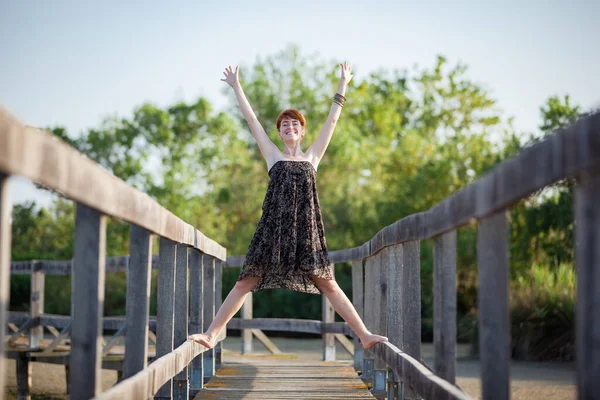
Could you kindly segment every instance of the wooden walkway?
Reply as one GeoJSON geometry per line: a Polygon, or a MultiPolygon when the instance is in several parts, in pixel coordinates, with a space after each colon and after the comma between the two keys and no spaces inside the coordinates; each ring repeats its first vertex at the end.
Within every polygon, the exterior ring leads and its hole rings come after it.
{"type": "Polygon", "coordinates": [[[374,399],[367,386],[360,378],[350,362],[330,362],[294,363],[289,360],[274,360],[274,361],[251,364],[233,363],[223,365],[195,398],[196,400],[205,399],[349,399],[374,399]]]}

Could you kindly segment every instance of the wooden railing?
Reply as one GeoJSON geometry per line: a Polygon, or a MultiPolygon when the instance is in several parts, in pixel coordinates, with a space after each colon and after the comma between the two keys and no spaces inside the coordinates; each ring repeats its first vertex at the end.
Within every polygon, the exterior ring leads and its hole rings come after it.
{"type": "MultiPolygon", "coordinates": [[[[7,112],[0,108],[0,327],[0,386],[5,387],[5,330],[8,320],[7,312],[10,275],[11,211],[8,183],[9,175],[20,175],[53,190],[76,202],[76,207],[73,260],[66,263],[35,262],[16,264],[14,269],[27,268],[33,277],[31,318],[21,326],[17,333],[30,331],[30,346],[35,349],[42,334],[42,326],[53,321],[43,315],[43,298],[44,274],[52,271],[72,274],[72,293],[71,316],[68,326],[63,328],[63,337],[70,331],[69,379],[71,399],[88,399],[100,395],[100,376],[102,357],[104,278],[106,270],[106,216],[116,217],[131,224],[129,255],[127,259],[127,287],[126,316],[121,332],[126,332],[122,383],[101,396],[110,398],[117,389],[117,398],[147,398],[157,393],[159,397],[171,398],[172,393],[188,392],[187,365],[194,360],[191,366],[192,384],[202,385],[202,376],[214,373],[215,351],[187,341],[189,313],[190,330],[201,331],[212,321],[218,297],[216,284],[221,265],[226,259],[226,249],[174,215],[144,193],[130,186],[49,133],[24,126],[7,112]],[[157,359],[147,368],[151,255],[152,235],[160,238],[158,262],[158,302],[156,329],[157,345],[157,359]],[[188,310],[188,286],[196,293],[188,310]],[[204,352],[203,364],[198,365],[198,355],[204,352]],[[186,282],[190,269],[190,283],[186,282]]],[[[28,372],[27,358],[19,359],[24,364],[17,367],[28,372]]],[[[4,397],[4,389],[0,394],[0,399],[4,397]]]]}
{"type": "MultiPolygon", "coordinates": [[[[469,399],[455,384],[456,294],[456,229],[477,222],[477,256],[479,283],[479,348],[483,399],[510,398],[510,331],[508,309],[508,224],[505,211],[518,201],[546,186],[566,178],[576,179],[575,221],[577,281],[577,383],[580,398],[599,398],[600,392],[600,342],[596,305],[600,303],[600,115],[596,113],[580,120],[570,127],[556,131],[546,139],[496,167],[489,173],[427,211],[406,217],[382,229],[370,240],[356,248],[329,252],[332,263],[352,262],[353,302],[371,331],[389,336],[389,343],[379,344],[365,352],[355,351],[355,365],[362,370],[364,379],[371,382],[376,391],[387,391],[389,398],[469,399]],[[420,346],[420,240],[434,239],[434,364],[432,370],[421,361],[420,346]]],[[[163,237],[159,254],[159,301],[157,332],[158,343],[175,326],[175,338],[182,338],[187,316],[178,306],[186,307],[183,300],[173,296],[174,289],[187,293],[187,288],[195,284],[214,294],[203,300],[204,324],[214,313],[216,274],[213,262],[226,259],[224,249],[181,222],[177,222],[182,230],[167,230],[168,223],[142,227],[163,237]],[[198,265],[207,266],[204,260],[209,260],[201,285],[198,265]],[[185,282],[183,271],[188,267],[184,260],[189,260],[190,282],[185,282]],[[193,247],[186,259],[187,246],[193,247]]],[[[82,177],[102,175],[95,170],[83,174],[76,170],[73,180],[65,177],[74,161],[65,161],[67,149],[60,157],[45,156],[41,150],[58,144],[46,135],[43,142],[3,113],[0,122],[0,172],[20,174],[62,192],[77,201],[83,201],[79,188],[82,177]],[[31,158],[25,146],[18,145],[23,134],[41,159],[31,158]]],[[[96,185],[108,178],[96,179],[86,192],[95,193],[87,206],[78,205],[75,258],[73,262],[75,298],[79,302],[77,285],[97,294],[105,264],[100,244],[103,240],[99,212],[109,213],[95,198],[106,199],[96,185]],[[85,260],[87,280],[79,273],[85,260]],[[88,276],[97,277],[90,285],[88,276]]],[[[175,375],[175,391],[187,383],[186,367],[203,348],[188,341],[171,354],[172,346],[149,366],[102,394],[101,398],[149,398],[175,375]]],[[[279,319],[252,319],[247,313],[227,326],[234,329],[291,330],[323,334],[323,359],[335,359],[334,333],[351,333],[345,323],[334,323],[332,307],[324,297],[322,321],[279,319]]],[[[6,197],[6,187],[4,182],[1,187],[0,270],[4,286],[9,273],[9,214],[6,197]]],[[[73,325],[79,316],[74,309],[91,311],[95,339],[101,323],[98,294],[74,306],[73,325]]],[[[140,215],[163,212],[159,206],[150,208],[146,199],[128,202],[121,208],[136,216],[131,222],[141,222],[140,215]]],[[[151,262],[148,250],[138,250],[130,255],[129,268],[149,269],[151,262]]],[[[199,327],[200,310],[192,301],[189,325],[199,327]]],[[[7,288],[3,286],[0,322],[5,325],[7,288]]],[[[97,384],[97,364],[80,377],[97,384]]],[[[225,267],[242,266],[245,257],[228,257],[225,267]]],[[[129,187],[119,199],[139,198],[140,194],[129,187]]],[[[81,389],[82,398],[94,397],[99,392],[81,389]]],[[[143,310],[135,311],[138,318],[148,324],[147,308],[140,319],[143,310]]],[[[147,243],[147,235],[135,234],[132,227],[132,240],[139,235],[147,243]]],[[[47,268],[68,268],[61,264],[48,264],[47,268]]],[[[73,347],[73,353],[86,350],[80,345],[73,347]]],[[[158,397],[169,397],[170,393],[159,391],[158,397]]],[[[127,220],[127,213],[120,211],[119,217],[127,220]]],[[[190,386],[195,374],[190,371],[190,386]]],[[[128,281],[128,316],[130,292],[128,281]]],[[[112,204],[109,198],[101,204],[112,204]]]]}

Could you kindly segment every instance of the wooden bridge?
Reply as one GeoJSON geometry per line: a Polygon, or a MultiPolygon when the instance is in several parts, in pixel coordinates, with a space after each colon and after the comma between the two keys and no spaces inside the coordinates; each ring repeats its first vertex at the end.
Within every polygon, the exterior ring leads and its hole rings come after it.
{"type": "Polygon", "coordinates": [[[222,364],[220,345],[210,350],[186,340],[187,334],[205,330],[221,301],[221,268],[241,266],[244,257],[227,257],[226,249],[183,221],[143,193],[131,187],[50,134],[22,125],[16,118],[0,108],[0,327],[0,381],[4,387],[5,357],[17,359],[18,390],[24,399],[29,395],[31,362],[53,362],[68,365],[69,388],[72,399],[225,398],[318,398],[469,399],[455,383],[456,295],[456,228],[477,223],[479,339],[483,399],[508,399],[510,395],[510,332],[508,306],[508,223],[505,211],[516,202],[546,186],[568,177],[576,179],[575,230],[576,236],[577,298],[576,348],[578,398],[600,399],[600,182],[600,114],[591,115],[526,150],[427,211],[411,215],[381,229],[367,242],[355,248],[329,252],[333,263],[352,263],[352,299],[370,330],[389,336],[389,343],[380,343],[364,353],[355,339],[353,346],[345,337],[353,334],[345,323],[334,322],[334,310],[324,297],[322,320],[268,319],[252,318],[251,296],[243,309],[241,318],[232,320],[227,328],[243,330],[244,351],[250,351],[252,337],[257,337],[277,352],[263,332],[271,330],[305,332],[323,335],[323,360],[320,364],[294,365],[288,359],[275,365],[222,364]],[[11,262],[11,208],[8,183],[9,175],[20,175],[54,190],[76,202],[74,260],[11,262]],[[434,239],[434,365],[430,368],[421,359],[420,240],[434,239]],[[72,274],[71,316],[56,316],[43,313],[44,275],[72,274]],[[105,273],[127,269],[126,317],[106,318],[102,316],[105,273]],[[131,223],[130,254],[123,257],[105,258],[106,215],[131,223]],[[10,273],[28,273],[32,278],[30,313],[8,313],[10,273]],[[149,316],[150,268],[158,268],[158,306],[156,319],[149,316]],[[100,391],[100,368],[120,370],[120,381],[105,393],[100,391]],[[335,362],[335,339],[353,352],[354,363],[335,362]],[[160,238],[158,256],[152,257],[152,235],[160,238]],[[54,340],[43,340],[44,326],[53,334],[54,340]],[[117,331],[105,344],[103,330],[117,331]]]}

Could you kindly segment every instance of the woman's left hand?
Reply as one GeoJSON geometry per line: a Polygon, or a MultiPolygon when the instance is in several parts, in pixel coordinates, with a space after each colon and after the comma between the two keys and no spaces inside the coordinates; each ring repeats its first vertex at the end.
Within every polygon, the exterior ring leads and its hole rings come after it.
{"type": "Polygon", "coordinates": [[[353,76],[351,72],[351,69],[347,62],[345,62],[340,64],[341,68],[341,80],[342,80],[347,84],[350,82],[353,76]]]}

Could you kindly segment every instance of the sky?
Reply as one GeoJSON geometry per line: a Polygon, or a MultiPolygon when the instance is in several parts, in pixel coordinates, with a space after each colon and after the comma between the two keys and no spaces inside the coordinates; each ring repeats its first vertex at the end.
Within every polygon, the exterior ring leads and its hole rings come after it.
{"type": "MultiPolygon", "coordinates": [[[[600,107],[600,50],[599,1],[566,1],[542,0],[493,2],[471,1],[364,1],[326,2],[309,0],[297,2],[253,1],[121,1],[5,0],[0,2],[0,104],[26,124],[37,126],[65,126],[71,135],[76,136],[100,124],[103,118],[112,116],[127,117],[144,102],[167,106],[181,100],[192,101],[203,95],[219,110],[229,108],[229,103],[223,93],[222,71],[229,65],[250,65],[258,59],[278,53],[291,44],[298,45],[303,55],[315,55],[333,65],[345,60],[351,64],[355,80],[381,69],[391,70],[433,66],[437,54],[445,56],[451,65],[461,62],[468,66],[468,77],[489,91],[506,117],[514,117],[514,126],[520,132],[535,132],[540,121],[539,107],[552,95],[568,95],[585,110],[600,107]]],[[[30,199],[46,205],[51,198],[22,178],[11,178],[11,198],[16,204],[30,199]]]]}

